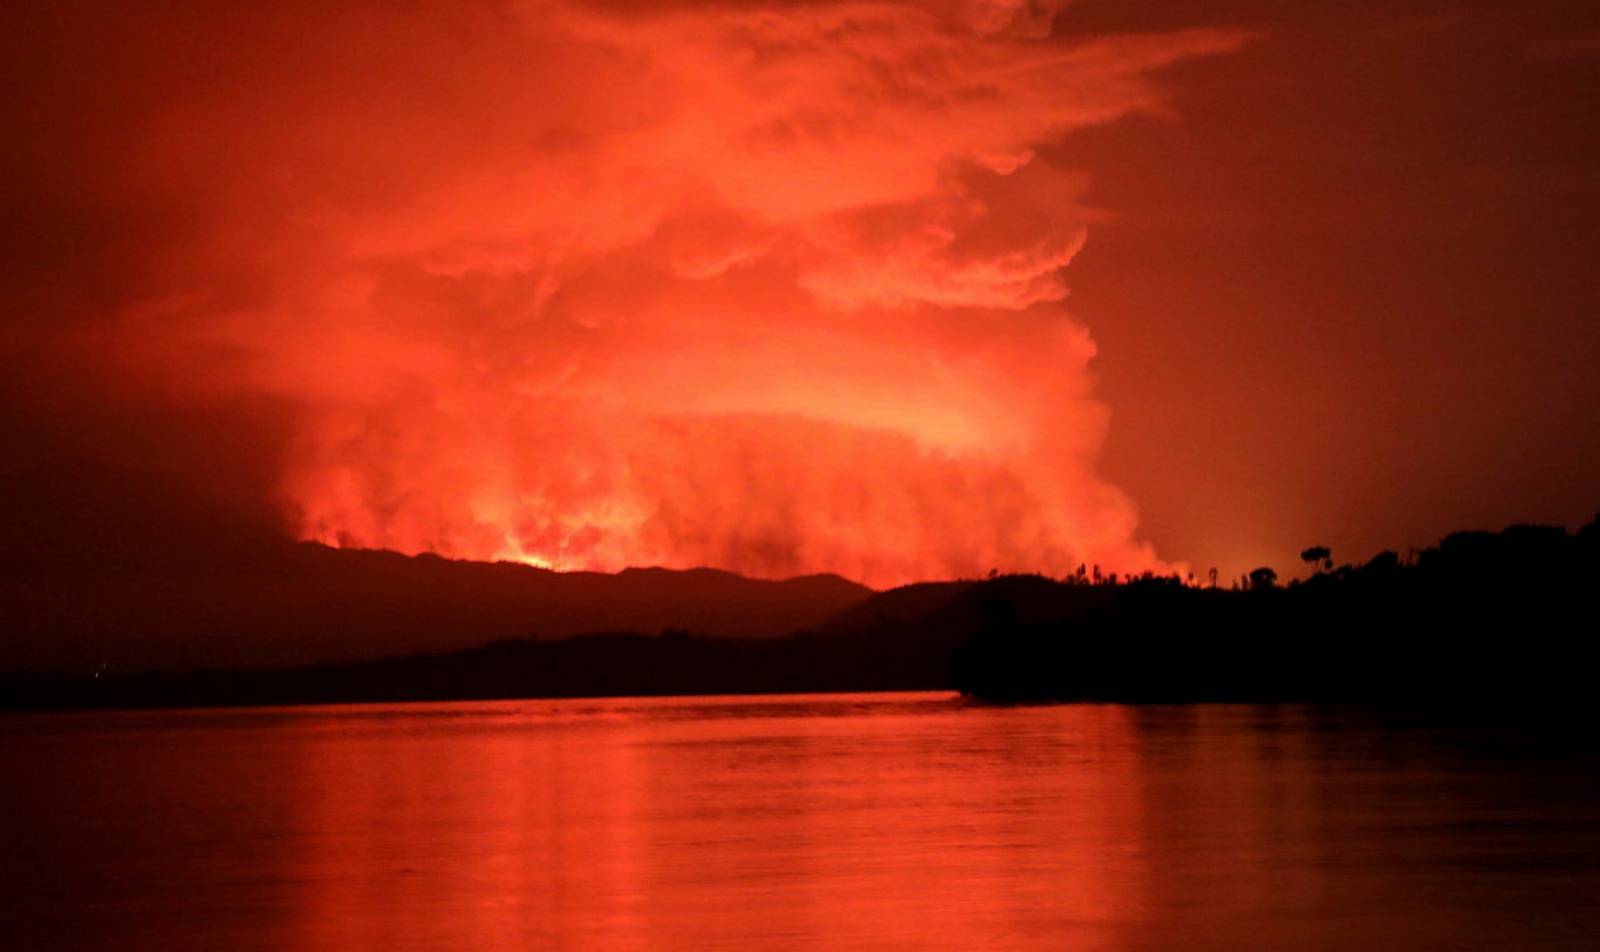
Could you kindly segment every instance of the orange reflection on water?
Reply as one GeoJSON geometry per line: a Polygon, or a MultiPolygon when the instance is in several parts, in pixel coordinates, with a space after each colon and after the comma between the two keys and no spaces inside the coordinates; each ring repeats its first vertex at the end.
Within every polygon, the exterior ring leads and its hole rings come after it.
{"type": "MultiPolygon", "coordinates": [[[[584,948],[889,947],[911,942],[977,948],[1042,931],[1072,938],[1075,949],[1105,947],[1107,926],[1139,913],[1142,865],[1136,749],[1122,708],[1080,708],[1068,723],[1030,724],[1010,710],[971,712],[930,733],[925,710],[884,714],[882,697],[780,700],[702,699],[540,703],[418,731],[404,714],[399,730],[381,720],[307,746],[304,830],[313,832],[295,866],[307,906],[295,933],[297,944],[324,947],[584,948]]],[[[940,697],[901,697],[905,704],[955,704],[940,697]]]]}
{"type": "Polygon", "coordinates": [[[545,701],[8,717],[0,728],[0,810],[0,934],[13,948],[226,949],[1107,949],[1594,948],[1600,945],[1600,814],[1594,757],[1493,733],[1354,709],[1298,707],[972,707],[946,695],[833,696],[545,701]]]}

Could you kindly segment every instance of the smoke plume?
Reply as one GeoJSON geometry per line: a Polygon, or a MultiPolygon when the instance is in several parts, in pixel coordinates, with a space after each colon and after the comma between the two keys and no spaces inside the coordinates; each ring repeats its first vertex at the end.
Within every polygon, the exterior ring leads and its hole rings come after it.
{"type": "Polygon", "coordinates": [[[12,159],[13,214],[57,223],[62,240],[26,248],[28,273],[61,276],[9,300],[29,313],[2,343],[12,357],[44,340],[117,392],[192,406],[252,399],[284,408],[287,436],[275,458],[274,493],[291,532],[332,544],[607,570],[633,565],[714,566],[766,577],[830,570],[877,585],[1006,569],[1060,574],[1085,561],[1123,572],[1165,567],[1137,537],[1134,506],[1094,470],[1108,415],[1092,393],[1093,341],[1066,309],[1063,271],[1086,239],[1085,177],[1048,159],[1049,146],[1080,128],[1164,106],[1153,71],[1184,58],[1230,51],[1245,38],[1223,29],[1081,39],[1064,32],[1072,12],[1044,2],[653,4],[570,2],[221,5],[133,5],[55,14],[34,25],[34,95],[14,118],[36,132],[34,152],[12,159]]]}

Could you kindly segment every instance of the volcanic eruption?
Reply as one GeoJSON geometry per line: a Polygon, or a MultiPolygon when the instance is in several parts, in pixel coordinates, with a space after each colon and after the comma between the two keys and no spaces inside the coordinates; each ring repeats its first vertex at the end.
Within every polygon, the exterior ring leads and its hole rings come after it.
{"type": "Polygon", "coordinates": [[[875,585],[1006,570],[1061,574],[1084,562],[1123,572],[1168,568],[1138,536],[1132,502],[1095,473],[1108,413],[1093,395],[1094,342],[1065,306],[1064,274],[1096,213],[1085,205],[1086,174],[1054,156],[1053,146],[1078,128],[1164,108],[1154,71],[1183,58],[1230,51],[1246,38],[1226,29],[1076,39],[1057,3],[631,3],[563,2],[373,4],[199,9],[172,23],[157,13],[105,11],[83,28],[105,45],[86,82],[114,79],[118,158],[76,178],[106,211],[148,224],[115,258],[121,296],[69,339],[130,389],[175,391],[183,401],[265,398],[288,414],[278,501],[292,532],[328,544],[582,569],[712,566],[764,577],[831,571],[875,585]]]}

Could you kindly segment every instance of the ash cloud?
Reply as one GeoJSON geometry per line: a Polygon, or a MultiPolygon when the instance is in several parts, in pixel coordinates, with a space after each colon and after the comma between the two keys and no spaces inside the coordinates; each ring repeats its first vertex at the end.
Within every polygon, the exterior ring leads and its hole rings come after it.
{"type": "MultiPolygon", "coordinates": [[[[5,166],[14,232],[2,356],[15,367],[47,365],[94,382],[79,393],[99,417],[245,404],[272,407],[270,424],[241,418],[271,483],[229,477],[298,536],[337,544],[581,568],[710,565],[768,577],[829,570],[879,585],[1000,569],[1061,573],[1084,561],[1127,572],[1164,566],[1137,537],[1134,505],[1094,472],[1108,414],[1092,393],[1093,341],[1065,309],[1064,269],[1085,239],[1084,174],[1052,165],[1036,151],[1083,127],[1164,108],[1156,71],[1174,61],[1235,50],[1248,36],[1207,29],[1073,41],[1053,35],[1059,3],[670,5],[545,3],[278,5],[268,9],[118,4],[34,14],[11,66],[22,89],[9,118],[32,134],[5,166]]],[[[196,492],[229,469],[194,435],[156,466],[196,492]]],[[[102,446],[52,415],[60,377],[16,397],[51,440],[102,446]]]]}

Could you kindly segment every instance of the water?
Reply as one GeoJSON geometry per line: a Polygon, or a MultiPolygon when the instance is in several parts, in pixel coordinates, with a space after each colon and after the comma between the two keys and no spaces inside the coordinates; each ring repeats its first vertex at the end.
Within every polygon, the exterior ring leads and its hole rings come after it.
{"type": "Polygon", "coordinates": [[[471,703],[184,712],[94,713],[0,718],[0,946],[11,948],[228,949],[877,949],[1600,948],[1600,774],[1593,756],[1544,748],[1516,736],[1428,726],[1351,710],[1292,707],[974,707],[942,694],[471,703]]]}

